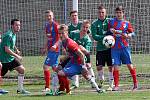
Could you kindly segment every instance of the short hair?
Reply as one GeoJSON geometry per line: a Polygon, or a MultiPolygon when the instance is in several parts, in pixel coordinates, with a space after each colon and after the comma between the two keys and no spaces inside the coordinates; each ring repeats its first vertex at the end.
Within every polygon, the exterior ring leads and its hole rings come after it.
{"type": "MultiPolygon", "coordinates": [[[[58,31],[59,29],[59,31],[62,30],[68,31],[68,26],[64,24],[59,25],[58,31]]],[[[59,34],[61,34],[60,31],[59,34]]]]}
{"type": "Polygon", "coordinates": [[[50,10],[46,10],[45,12],[46,14],[49,13],[54,13],[50,10]]]}
{"type": "Polygon", "coordinates": [[[13,24],[17,21],[21,21],[18,19],[12,19],[11,21],[11,25],[15,25],[13,24]]]}
{"type": "Polygon", "coordinates": [[[98,5],[98,10],[104,9],[106,8],[102,5],[100,5],[99,7],[98,5]]]}
{"type": "Polygon", "coordinates": [[[115,11],[120,11],[124,12],[124,8],[121,6],[117,6],[119,7],[116,7],[115,11]]]}
{"type": "Polygon", "coordinates": [[[84,24],[90,24],[90,21],[88,20],[83,20],[82,26],[84,24]]]}
{"type": "Polygon", "coordinates": [[[70,12],[70,16],[74,13],[78,13],[77,10],[73,10],[70,12]]]}

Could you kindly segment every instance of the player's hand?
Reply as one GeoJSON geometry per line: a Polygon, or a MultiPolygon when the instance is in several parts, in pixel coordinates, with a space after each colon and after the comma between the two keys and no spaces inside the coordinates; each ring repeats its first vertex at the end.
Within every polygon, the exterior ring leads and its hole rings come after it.
{"type": "Polygon", "coordinates": [[[57,49],[56,45],[54,45],[49,49],[52,51],[56,51],[56,47],[57,49]]]}
{"type": "Polygon", "coordinates": [[[18,55],[16,58],[20,61],[22,61],[23,57],[22,59],[22,56],[18,55]]]}
{"type": "Polygon", "coordinates": [[[110,28],[110,32],[114,34],[116,33],[116,30],[114,28],[110,28]]]}
{"type": "Polygon", "coordinates": [[[16,54],[21,55],[21,52],[18,50],[16,50],[16,54]]]}
{"type": "Polygon", "coordinates": [[[41,48],[41,52],[43,56],[47,51],[47,49],[45,48],[41,48]]]}

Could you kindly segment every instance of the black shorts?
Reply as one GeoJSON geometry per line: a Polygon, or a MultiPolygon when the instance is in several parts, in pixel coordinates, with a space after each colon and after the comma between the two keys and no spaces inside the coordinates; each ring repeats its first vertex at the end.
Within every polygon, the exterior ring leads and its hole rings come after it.
{"type": "Polygon", "coordinates": [[[1,76],[3,76],[9,71],[7,70],[11,71],[15,69],[13,68],[20,67],[18,66],[23,65],[16,59],[15,58],[12,62],[6,63],[2,63],[2,65],[1,76]]]}
{"type": "Polygon", "coordinates": [[[105,66],[105,63],[107,63],[107,66],[112,66],[112,62],[111,53],[111,49],[107,49],[109,50],[99,51],[97,51],[96,56],[96,66],[105,66]]]}

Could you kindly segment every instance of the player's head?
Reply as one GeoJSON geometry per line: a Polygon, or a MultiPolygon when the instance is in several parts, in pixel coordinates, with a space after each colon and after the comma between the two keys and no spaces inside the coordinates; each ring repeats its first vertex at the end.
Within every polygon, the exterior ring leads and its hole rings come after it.
{"type": "Polygon", "coordinates": [[[122,20],[124,17],[124,8],[122,6],[118,6],[117,8],[116,6],[115,12],[116,18],[120,20],[122,20]]]}
{"type": "Polygon", "coordinates": [[[70,18],[72,23],[74,24],[78,24],[78,12],[75,10],[74,10],[70,12],[70,18]]]}
{"type": "Polygon", "coordinates": [[[64,39],[68,38],[68,26],[64,24],[60,24],[62,25],[59,25],[59,29],[58,29],[61,41],[62,40],[66,40],[64,39]]]}
{"type": "Polygon", "coordinates": [[[19,19],[12,19],[11,22],[11,28],[14,33],[21,31],[20,30],[20,28],[21,24],[19,19]]]}
{"type": "Polygon", "coordinates": [[[102,5],[101,4],[98,8],[98,17],[100,20],[104,20],[106,16],[106,8],[102,5]]]}
{"type": "Polygon", "coordinates": [[[86,32],[87,34],[90,28],[90,21],[88,20],[84,20],[81,27],[81,32],[86,34],[86,32]]]}
{"type": "Polygon", "coordinates": [[[54,18],[54,15],[52,11],[51,10],[47,10],[45,11],[46,17],[46,19],[50,22],[52,22],[54,18]]]}

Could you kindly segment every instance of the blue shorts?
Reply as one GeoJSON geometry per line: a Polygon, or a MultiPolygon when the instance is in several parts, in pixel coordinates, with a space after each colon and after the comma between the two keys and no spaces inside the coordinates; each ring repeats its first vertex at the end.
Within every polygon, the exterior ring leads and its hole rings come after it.
{"type": "Polygon", "coordinates": [[[58,65],[58,62],[59,52],[49,51],[48,52],[46,59],[44,63],[44,65],[52,66],[53,67],[58,65]]]}
{"type": "Polygon", "coordinates": [[[122,64],[131,64],[132,63],[131,60],[131,55],[130,48],[128,47],[124,47],[126,48],[116,49],[111,48],[113,49],[111,49],[112,59],[112,65],[119,65],[120,66],[122,64]]]}
{"type": "Polygon", "coordinates": [[[63,68],[63,72],[67,75],[67,77],[71,78],[72,76],[81,74],[82,68],[82,66],[78,64],[74,64],[70,62],[72,61],[68,62],[68,64],[63,68]]]}

